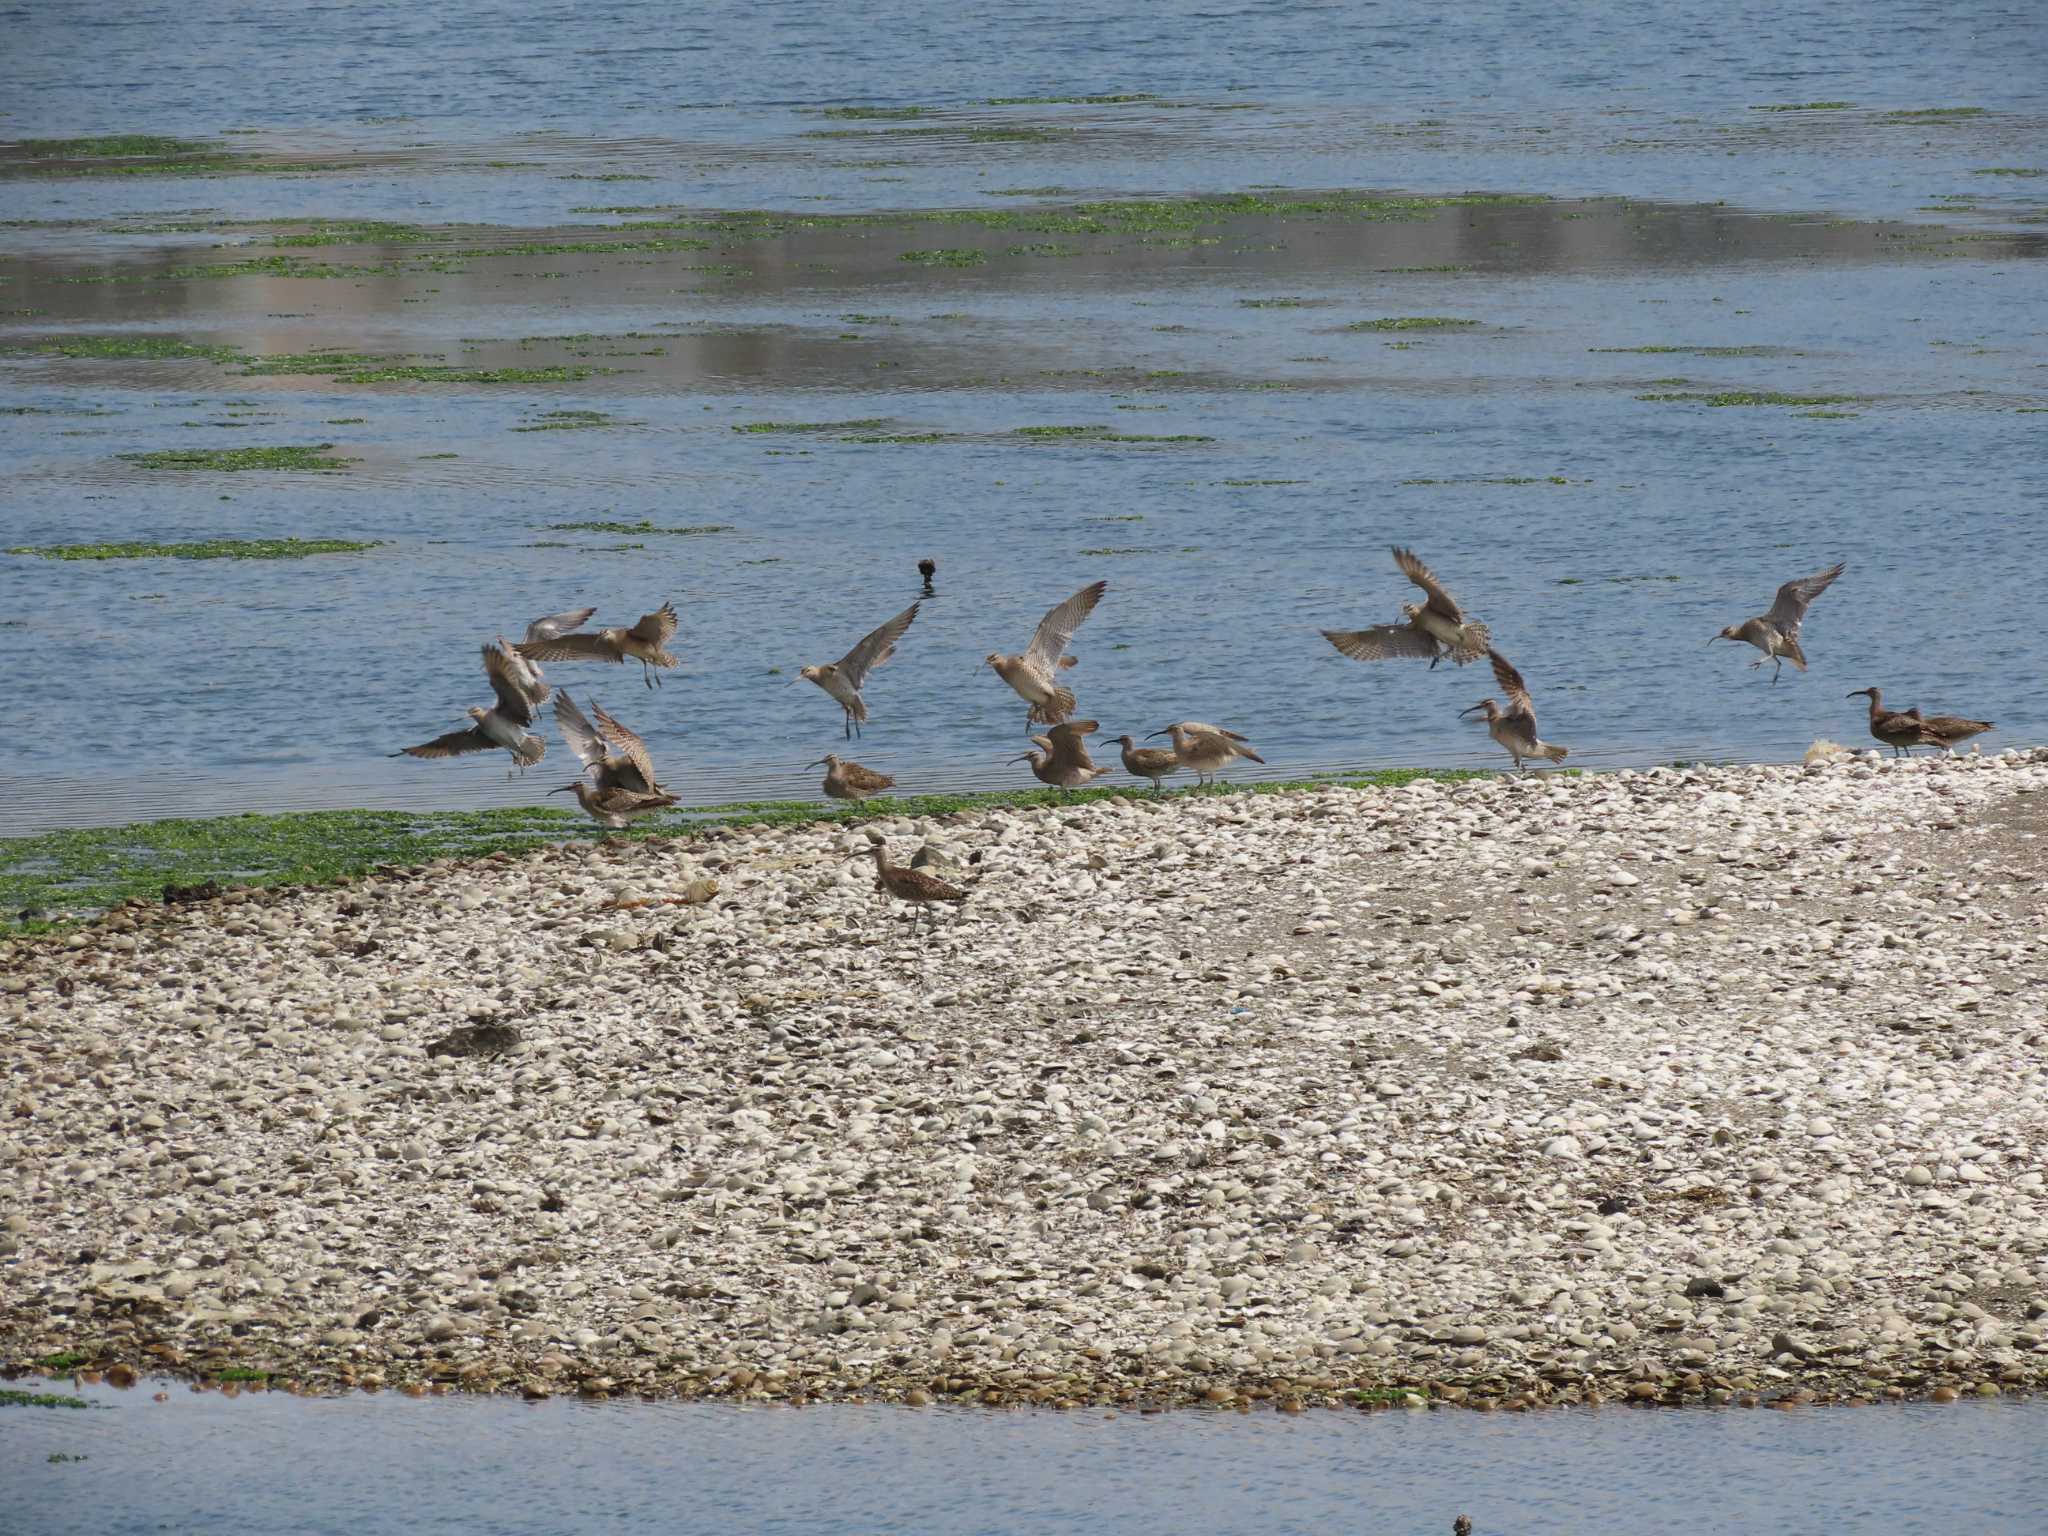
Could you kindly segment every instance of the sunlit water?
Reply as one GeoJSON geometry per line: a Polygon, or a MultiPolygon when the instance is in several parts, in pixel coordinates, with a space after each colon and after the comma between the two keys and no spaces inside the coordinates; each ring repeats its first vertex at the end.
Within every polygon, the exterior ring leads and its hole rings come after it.
{"type": "Polygon", "coordinates": [[[914,1530],[930,1535],[1123,1531],[1448,1533],[1455,1514],[1469,1514],[1479,1536],[1638,1530],[1730,1536],[1824,1530],[1835,1536],[2030,1536],[2048,1505],[2048,1408],[2032,1403],[1792,1412],[1573,1410],[1496,1417],[1462,1413],[1126,1414],[832,1408],[744,1410],[727,1407],[255,1396],[232,1401],[171,1386],[167,1402],[87,1388],[106,1411],[0,1408],[0,1527],[55,1536],[235,1528],[358,1536],[457,1529],[511,1536],[632,1530],[843,1533],[914,1530]]]}
{"type": "MultiPolygon", "coordinates": [[[[16,723],[0,756],[0,832],[220,810],[530,804],[573,775],[565,747],[521,781],[500,754],[434,764],[383,755],[456,726],[485,692],[476,646],[540,613],[591,601],[614,623],[674,600],[685,667],[650,694],[634,668],[554,668],[647,735],[668,781],[694,803],[817,792],[811,760],[841,745],[838,711],[794,669],[831,658],[917,596],[916,559],[939,559],[938,593],[868,692],[875,719],[856,755],[913,790],[1024,784],[1021,705],[977,660],[1022,645],[1045,607],[1098,576],[1112,589],[1076,642],[1081,709],[1111,736],[1206,718],[1249,734],[1275,776],[1366,765],[1505,763],[1460,710],[1497,689],[1480,671],[1345,662],[1315,632],[1393,618],[1411,596],[1386,547],[1414,543],[1528,676],[1545,731],[1584,765],[1795,756],[1818,734],[1863,743],[1858,689],[2000,723],[1986,746],[2040,740],[2043,408],[2042,179],[1975,174],[2041,163],[2044,96],[2036,8],[1983,4],[1937,17],[1900,5],[1859,14],[1852,47],[1832,7],[1631,13],[1625,28],[1559,8],[1065,7],[1000,13],[885,6],[855,26],[832,7],[567,8],[510,22],[464,7],[29,9],[0,65],[8,134],[256,129],[223,145],[358,167],[296,176],[0,180],[0,216],[86,220],[77,228],[0,230],[0,340],[149,332],[264,354],[326,346],[499,366],[569,360],[521,338],[595,335],[609,374],[548,385],[340,384],[187,363],[0,358],[4,544],[299,535],[384,540],[371,554],[294,563],[0,561],[0,616],[16,723]],[[1654,198],[1452,210],[1418,221],[1247,220],[1175,242],[1055,239],[929,226],[818,232],[704,252],[486,257],[385,278],[108,281],[271,250],[248,231],[119,233],[188,209],[205,219],[357,216],[539,228],[626,218],[574,209],[1026,207],[1112,192],[1232,191],[1260,184],[1654,198]],[[1713,632],[1767,608],[1777,583],[1840,559],[1850,571],[1808,620],[1812,672],[1772,685],[1713,632]],[[121,452],[323,442],[354,463],[334,476],[146,472],[121,452]],[[1637,396],[1735,389],[1852,397],[1823,407],[1712,407],[1637,396]],[[930,444],[732,431],[744,423],[872,421],[930,444]],[[1036,441],[1015,429],[1055,424],[1208,442],[1036,441]],[[1351,332],[1353,322],[1406,315],[1477,320],[1461,332],[1351,332]],[[606,537],[553,525],[641,519],[721,533],[606,537]],[[902,122],[823,117],[829,102],[932,106],[902,122]],[[990,98],[1132,92],[1149,103],[989,106],[990,98]],[[971,245],[988,259],[957,270],[902,262],[902,250],[971,245]],[[565,409],[609,412],[602,430],[520,432],[565,409]],[[1023,123],[1051,136],[1023,142],[976,133],[1023,123]],[[1983,114],[1925,121],[1890,113],[1951,106],[1983,114]],[[1597,348],[1743,348],[1738,356],[1597,348]]],[[[376,248],[305,253],[342,262],[404,259],[376,248]]]]}

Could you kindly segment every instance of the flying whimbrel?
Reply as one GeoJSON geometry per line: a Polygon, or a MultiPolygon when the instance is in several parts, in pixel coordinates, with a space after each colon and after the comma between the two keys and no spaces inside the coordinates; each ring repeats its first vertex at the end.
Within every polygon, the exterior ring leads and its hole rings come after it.
{"type": "Polygon", "coordinates": [[[923,585],[923,596],[934,596],[934,579],[937,568],[936,560],[926,557],[918,560],[917,567],[923,585]]]}
{"type": "Polygon", "coordinates": [[[548,701],[554,690],[544,680],[540,667],[519,653],[516,647],[501,634],[497,638],[496,645],[505,656],[512,681],[526,699],[530,707],[537,709],[548,701]]]}
{"type": "MultiPolygon", "coordinates": [[[[530,642],[555,639],[578,629],[597,611],[595,607],[561,612],[532,620],[526,627],[523,641],[530,642]]],[[[530,657],[518,652],[500,634],[499,643],[517,656],[520,664],[529,675],[533,686],[527,690],[535,707],[545,703],[551,690],[545,683],[543,669],[530,657]]]]}
{"type": "Polygon", "coordinates": [[[664,648],[678,629],[678,619],[672,604],[666,602],[659,610],[642,616],[634,626],[605,628],[593,634],[576,632],[522,642],[517,648],[524,657],[542,661],[595,660],[621,665],[628,656],[643,663],[643,681],[651,688],[660,685],[654,668],[675,668],[680,661],[664,648]]]}
{"type": "Polygon", "coordinates": [[[860,691],[870,671],[889,660],[898,641],[918,614],[920,604],[914,604],[864,637],[845,656],[833,663],[801,667],[797,680],[810,680],[838,702],[845,713],[845,735],[849,738],[860,734],[860,727],[869,717],[860,691]]]}
{"type": "Polygon", "coordinates": [[[1198,784],[1212,781],[1219,771],[1239,757],[1262,764],[1266,761],[1251,748],[1246,737],[1217,726],[1197,721],[1182,721],[1147,736],[1170,735],[1177,763],[1198,773],[1198,784]]]}
{"type": "MultiPolygon", "coordinates": [[[[935,903],[961,904],[967,900],[967,892],[921,869],[895,865],[890,863],[885,842],[875,841],[871,848],[877,871],[877,887],[896,899],[912,903],[921,911],[929,910],[935,903]]],[[[854,858],[866,856],[855,853],[854,858]]]]}
{"type": "Polygon", "coordinates": [[[1950,715],[1938,715],[1921,719],[1920,709],[1916,706],[1905,714],[1920,724],[1923,744],[1940,747],[1944,752],[1952,753],[1956,745],[1967,739],[1995,728],[1995,723],[1950,715]]]}
{"type": "Polygon", "coordinates": [[[878,773],[856,762],[842,760],[837,755],[830,754],[806,767],[825,766],[828,770],[822,786],[825,794],[831,798],[859,802],[892,788],[896,782],[893,777],[878,773]]]}
{"type": "Polygon", "coordinates": [[[1873,738],[1893,749],[1895,755],[1909,755],[1913,746],[1927,744],[1923,723],[1907,714],[1883,708],[1881,689],[1874,687],[1851,691],[1846,697],[1869,696],[1869,732],[1873,738]]]}
{"type": "Polygon", "coordinates": [[[1155,793],[1159,792],[1161,779],[1179,771],[1182,765],[1176,753],[1168,749],[1140,747],[1128,733],[1115,739],[1120,747],[1123,767],[1133,776],[1149,778],[1155,793]]]}
{"type": "Polygon", "coordinates": [[[1569,753],[1565,747],[1544,742],[1539,737],[1533,703],[1521,674],[1506,658],[1489,648],[1488,653],[1497,682],[1506,698],[1506,709],[1502,709],[1494,698],[1489,697],[1461,712],[1461,716],[1483,711],[1490,735],[1511,755],[1518,771],[1523,770],[1525,758],[1541,758],[1552,761],[1563,761],[1569,753]]]}
{"type": "Polygon", "coordinates": [[[1464,619],[1460,608],[1431,571],[1410,549],[1396,546],[1392,553],[1398,569],[1426,594],[1425,604],[1403,604],[1404,624],[1382,624],[1351,632],[1321,631],[1341,654],[1363,661],[1408,657],[1429,658],[1432,670],[1446,655],[1460,667],[1485,655],[1491,640],[1486,625],[1464,619]]]}
{"type": "Polygon", "coordinates": [[[1029,760],[1034,776],[1044,783],[1062,790],[1077,789],[1111,771],[1094,763],[1088,751],[1084,736],[1100,728],[1097,720],[1070,720],[1050,728],[1045,734],[1030,738],[1041,750],[1022,754],[1007,761],[1029,760]]]}
{"type": "Polygon", "coordinates": [[[533,724],[533,706],[516,679],[511,658],[494,643],[481,647],[484,666],[496,697],[496,704],[489,709],[473,706],[466,712],[475,723],[467,729],[450,732],[423,744],[406,747],[393,754],[435,759],[500,748],[510,751],[518,772],[543,760],[546,747],[544,739],[525,729],[533,724]]]}
{"type": "Polygon", "coordinates": [[[1064,654],[1075,630],[1091,614],[1108,586],[1106,581],[1096,581],[1051,609],[1040,622],[1029,646],[1023,654],[991,653],[984,662],[1030,704],[1026,725],[1037,723],[1056,725],[1066,720],[1076,707],[1073,693],[1057,684],[1056,672],[1074,663],[1064,654]]]}
{"type": "Polygon", "coordinates": [[[558,692],[555,703],[555,718],[564,738],[599,791],[620,788],[638,794],[657,797],[666,793],[656,778],[651,759],[641,738],[618,722],[599,704],[592,705],[597,724],[593,726],[565,689],[558,692]]]}
{"type": "Polygon", "coordinates": [[[1722,639],[1747,643],[1762,651],[1764,656],[1750,666],[1759,669],[1766,661],[1774,661],[1773,685],[1778,679],[1784,660],[1791,660],[1801,672],[1808,668],[1798,637],[1809,604],[1841,575],[1846,565],[1840,561],[1829,568],[1781,585],[1769,613],[1723,629],[1709,640],[1722,639]]]}

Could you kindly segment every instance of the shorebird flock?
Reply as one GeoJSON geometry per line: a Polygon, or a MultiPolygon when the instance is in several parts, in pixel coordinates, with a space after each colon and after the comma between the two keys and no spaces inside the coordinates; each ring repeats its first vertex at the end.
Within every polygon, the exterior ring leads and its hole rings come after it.
{"type": "MultiPolygon", "coordinates": [[[[583,769],[577,780],[550,793],[573,793],[587,815],[616,829],[679,803],[660,783],[644,741],[594,700],[587,714],[568,692],[546,682],[541,663],[639,661],[650,692],[680,660],[667,648],[679,629],[675,607],[666,603],[629,626],[584,630],[597,610],[588,607],[535,619],[517,644],[500,635],[481,649],[494,703],[468,709],[471,725],[393,754],[433,759],[503,749],[519,774],[543,760],[547,744],[534,730],[538,711],[552,699],[556,725],[583,769]]],[[[1361,662],[1425,658],[1431,667],[1488,661],[1499,691],[1459,712],[1480,718],[1520,772],[1532,762],[1562,762],[1569,749],[1541,738],[1532,693],[1521,671],[1494,646],[1491,627],[1467,616],[1434,572],[1410,548],[1393,548],[1394,567],[1422,593],[1422,601],[1401,604],[1399,621],[1322,634],[1340,654],[1361,662]]],[[[1080,719],[1068,675],[1077,663],[1068,648],[1109,588],[1097,580],[1047,610],[1021,652],[991,652],[982,663],[1026,704],[1025,732],[1032,748],[1016,756],[1040,782],[1064,792],[1083,787],[1115,771],[1091,758],[1087,738],[1102,728],[1098,719],[1080,719]]],[[[839,660],[801,667],[790,683],[811,682],[841,710],[843,740],[858,739],[871,716],[862,691],[873,672],[892,658],[935,588],[936,562],[920,559],[921,597],[861,638],[839,660]]],[[[1210,785],[1239,759],[1265,763],[1246,736],[1223,726],[1182,719],[1142,738],[1168,737],[1170,747],[1149,747],[1129,733],[1117,737],[1123,771],[1161,791],[1163,780],[1186,770],[1210,785]]],[[[1844,573],[1840,562],[1780,586],[1769,610],[1710,637],[1748,644],[1762,653],[1751,669],[1770,663],[1775,687],[1786,663],[1807,670],[1800,634],[1810,606],[1844,573]]],[[[1870,736],[1901,754],[1921,745],[1947,751],[1994,726],[1992,721],[1887,709],[1872,686],[1849,696],[1868,696],[1870,736]]],[[[824,768],[823,793],[854,803],[890,791],[896,779],[832,752],[807,766],[824,768]]],[[[961,899],[957,890],[920,869],[897,867],[877,848],[878,884],[919,906],[961,899]]]]}

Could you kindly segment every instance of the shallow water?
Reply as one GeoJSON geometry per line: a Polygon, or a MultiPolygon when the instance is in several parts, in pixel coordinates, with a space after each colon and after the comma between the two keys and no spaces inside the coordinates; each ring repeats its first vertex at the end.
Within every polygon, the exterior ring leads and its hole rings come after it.
{"type": "Polygon", "coordinates": [[[1131,1414],[552,1403],[196,1394],[174,1385],[162,1405],[147,1390],[84,1389],[103,1412],[0,1408],[0,1475],[13,1528],[56,1536],[247,1526],[268,1531],[362,1535],[457,1528],[506,1536],[622,1530],[986,1533],[1122,1530],[1447,1532],[1456,1513],[1470,1514],[1480,1536],[1642,1529],[1673,1533],[1950,1533],[2015,1536],[2036,1531],[2048,1497],[2048,1407],[2032,1402],[1788,1412],[1575,1410],[1496,1416],[1460,1413],[1131,1414]]]}
{"type": "Polygon", "coordinates": [[[2041,739],[2036,574],[2041,566],[2045,179],[1974,174],[2035,167],[2048,94],[2021,58],[2043,26],[2032,7],[1981,5],[1940,21],[1881,6],[1841,50],[1836,12],[1816,5],[1615,31],[1559,10],[1261,9],[1256,24],[1179,6],[1012,12],[965,29],[949,12],[888,8],[863,28],[822,9],[580,10],[513,29],[459,6],[300,13],[209,5],[135,10],[61,34],[40,10],[1,69],[9,134],[253,129],[220,145],[337,169],[249,176],[0,178],[0,216],[77,223],[0,229],[0,349],[83,335],[162,336],[263,356],[331,348],[431,364],[592,370],[550,383],[352,383],[210,363],[0,355],[0,458],[11,470],[2,544],[291,536],[383,540],[372,553],[295,562],[51,562],[0,554],[0,603],[19,730],[0,762],[0,833],[226,810],[531,804],[572,775],[565,748],[521,781],[494,755],[433,764],[382,755],[452,728],[486,694],[475,646],[539,613],[595,601],[606,624],[676,601],[685,668],[650,695],[634,670],[560,664],[550,678],[619,712],[693,803],[817,793],[809,761],[842,744],[836,709],[794,670],[835,656],[918,595],[915,560],[939,559],[938,593],[867,693],[875,719],[855,754],[913,791],[1026,784],[1016,702],[977,659],[1022,644],[1048,605],[1098,576],[1112,591],[1076,642],[1082,714],[1138,735],[1192,715],[1251,735],[1275,777],[1364,765],[1504,763],[1460,710],[1496,688],[1479,672],[1343,661],[1314,632],[1390,619],[1411,595],[1385,548],[1413,542],[1528,676],[1546,732],[1585,765],[1796,756],[1817,734],[1863,743],[1857,689],[2000,722],[1987,747],[2041,739]],[[1109,191],[1234,191],[1262,184],[1550,197],[1363,217],[1286,213],[1092,234],[894,222],[654,235],[707,249],[530,252],[659,215],[588,210],[1050,208],[1109,191]],[[1776,584],[1839,559],[1851,569],[1807,622],[1812,672],[1773,687],[1709,634],[1766,608],[1776,584]],[[334,474],[149,471],[123,453],[319,443],[350,462],[334,474]],[[276,247],[291,220],[348,216],[466,227],[398,245],[276,247]],[[1822,406],[1724,406],[1638,397],[1731,390],[1848,397],[1822,406]],[[285,252],[343,276],[169,276],[285,252]],[[990,97],[1140,91],[1149,102],[994,106],[990,97]],[[904,121],[824,117],[828,101],[934,107],[904,121]],[[1205,441],[1116,443],[1019,434],[1046,425],[1205,441]],[[1477,321],[1460,330],[1353,331],[1352,323],[1412,315],[1477,321]],[[641,521],[717,534],[599,534],[555,524],[641,521]],[[880,422],[879,427],[751,434],[736,425],[880,422]],[[566,411],[604,412],[603,426],[539,432],[566,411]],[[975,252],[965,267],[902,260],[931,249],[975,252]],[[1711,49],[1684,55],[1667,41],[1711,24],[1711,49]],[[1900,119],[1895,111],[1968,106],[1983,115],[1900,119]],[[1829,100],[1852,108],[1776,113],[1754,107],[1829,100]]]}

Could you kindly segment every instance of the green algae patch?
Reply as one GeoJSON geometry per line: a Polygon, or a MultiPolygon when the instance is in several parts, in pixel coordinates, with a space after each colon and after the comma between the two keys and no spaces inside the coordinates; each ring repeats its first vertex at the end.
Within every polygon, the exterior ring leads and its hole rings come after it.
{"type": "Polygon", "coordinates": [[[1103,426],[1076,426],[1061,425],[1013,428],[1013,434],[1037,441],[1081,441],[1094,443],[1141,444],[1177,444],[1214,442],[1214,437],[1194,434],[1143,434],[1121,433],[1103,426]]]}
{"type": "Polygon", "coordinates": [[[1977,117],[1986,115],[1986,109],[1974,106],[1891,110],[1882,114],[1883,120],[1892,122],[1935,121],[1977,117]]]}
{"type": "Polygon", "coordinates": [[[262,470],[298,472],[337,472],[353,460],[325,457],[335,446],[330,443],[311,445],[287,445],[258,448],[161,450],[118,454],[116,458],[149,470],[238,472],[262,470]]]}
{"type": "Polygon", "coordinates": [[[34,1393],[12,1388],[0,1388],[0,1406],[17,1407],[88,1409],[94,1406],[83,1398],[66,1394],[46,1393],[34,1393]]]}
{"type": "Polygon", "coordinates": [[[1639,395],[1634,398],[1642,401],[1699,403],[1714,407],[1777,406],[1824,406],[1847,403],[1861,403],[1862,397],[1847,395],[1818,394],[1808,395],[1769,391],[1726,391],[1713,393],[1699,392],[1676,392],[1639,395]]]}
{"type": "Polygon", "coordinates": [[[1772,113],[1793,112],[1850,110],[1855,104],[1848,101],[1815,101],[1805,103],[1752,105],[1749,110],[1772,113]]]}
{"type": "Polygon", "coordinates": [[[2023,178],[2036,178],[2048,176],[2048,169],[2015,167],[1990,167],[1971,170],[1971,174],[1977,176],[1993,176],[2023,178]]]}
{"type": "Polygon", "coordinates": [[[1757,357],[1783,354],[1785,349],[1759,345],[1744,345],[1722,346],[1671,344],[1651,344],[1628,347],[1596,347],[1587,349],[1590,353],[1641,355],[1677,354],[1704,357],[1735,358],[1757,357]]]}
{"type": "Polygon", "coordinates": [[[625,535],[665,535],[688,536],[712,534],[733,531],[733,525],[703,525],[660,527],[644,519],[636,523],[600,520],[572,522],[548,525],[549,531],[581,531],[625,535]]]}
{"type": "Polygon", "coordinates": [[[815,434],[873,430],[886,424],[881,417],[828,422],[757,422],[733,424],[729,430],[744,434],[815,434]]]}
{"type": "Polygon", "coordinates": [[[980,265],[987,261],[986,253],[968,248],[939,248],[924,250],[903,251],[897,259],[925,266],[966,267],[980,265]]]}
{"type": "Polygon", "coordinates": [[[360,553],[380,546],[383,541],[307,540],[288,538],[264,540],[214,540],[179,543],[128,542],[7,548],[4,553],[56,560],[93,561],[165,558],[185,560],[235,559],[240,560],[274,560],[306,558],[319,555],[360,553]]]}
{"type": "Polygon", "coordinates": [[[1155,101],[1159,99],[1154,93],[1137,92],[1093,95],[1059,95],[989,98],[983,104],[994,107],[1013,106],[1068,105],[1120,105],[1155,101]]]}
{"type": "Polygon", "coordinates": [[[60,339],[34,343],[0,345],[0,355],[51,355],[77,359],[130,360],[202,360],[225,363],[242,360],[241,354],[232,348],[187,342],[174,338],[150,336],[97,336],[60,339]]]}
{"type": "Polygon", "coordinates": [[[621,425],[637,425],[624,422],[606,412],[591,410],[562,410],[545,412],[534,422],[511,428],[518,433],[590,429],[621,425]]]}
{"type": "Polygon", "coordinates": [[[351,384],[402,382],[469,384],[578,382],[596,375],[617,373],[614,369],[575,365],[532,367],[479,368],[450,365],[389,365],[369,368],[353,368],[334,374],[337,382],[351,384]]]}
{"type": "Polygon", "coordinates": [[[1344,329],[1355,332],[1432,332],[1468,330],[1479,326],[1481,322],[1475,320],[1440,316],[1408,316],[1404,317],[1385,317],[1349,323],[1344,329]]]}
{"type": "Polygon", "coordinates": [[[925,444],[953,440],[957,434],[936,431],[923,433],[861,434],[845,436],[838,440],[846,443],[861,444],[904,445],[925,444]]]}
{"type": "Polygon", "coordinates": [[[829,119],[860,121],[896,121],[911,120],[927,116],[932,109],[921,106],[885,107],[852,105],[824,108],[820,115],[829,119]]]}
{"type": "Polygon", "coordinates": [[[209,153],[211,147],[202,142],[148,134],[113,134],[73,138],[23,140],[10,147],[26,158],[47,159],[97,158],[161,158],[209,153]]]}

